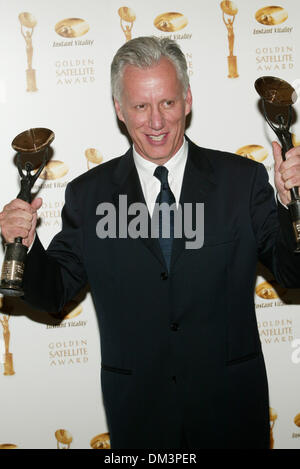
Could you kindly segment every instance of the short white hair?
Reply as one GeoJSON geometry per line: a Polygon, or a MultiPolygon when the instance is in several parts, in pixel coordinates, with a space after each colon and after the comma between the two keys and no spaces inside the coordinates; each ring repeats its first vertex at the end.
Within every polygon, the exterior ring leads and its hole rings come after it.
{"type": "Polygon", "coordinates": [[[187,65],[185,57],[179,46],[175,41],[168,38],[160,38],[153,36],[151,37],[141,37],[135,38],[127,42],[119,49],[115,55],[111,65],[111,84],[112,94],[115,99],[120,102],[123,88],[122,81],[124,70],[127,65],[132,65],[141,68],[146,68],[154,66],[164,57],[170,60],[175,67],[178,78],[182,85],[184,98],[186,97],[189,85],[189,77],[187,71],[187,65]]]}

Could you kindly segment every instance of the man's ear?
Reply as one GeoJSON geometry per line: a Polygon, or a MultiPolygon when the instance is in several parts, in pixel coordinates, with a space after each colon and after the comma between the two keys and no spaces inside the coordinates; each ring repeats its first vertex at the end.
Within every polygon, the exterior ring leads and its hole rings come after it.
{"type": "Polygon", "coordinates": [[[192,107],[192,100],[193,102],[190,86],[189,87],[187,93],[187,95],[185,101],[185,113],[186,117],[190,112],[192,107]]]}
{"type": "Polygon", "coordinates": [[[119,120],[122,120],[120,121],[124,122],[124,119],[123,114],[121,108],[121,106],[118,100],[114,99],[114,104],[117,116],[118,116],[119,120]]]}

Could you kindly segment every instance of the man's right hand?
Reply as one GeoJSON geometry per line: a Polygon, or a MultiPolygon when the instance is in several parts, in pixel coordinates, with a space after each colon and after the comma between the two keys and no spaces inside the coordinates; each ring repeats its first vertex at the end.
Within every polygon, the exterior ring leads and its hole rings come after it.
{"type": "Polygon", "coordinates": [[[15,238],[22,237],[22,243],[29,248],[34,241],[37,219],[37,210],[41,207],[43,202],[41,198],[36,198],[30,204],[20,199],[16,199],[5,205],[2,212],[0,212],[0,223],[1,233],[6,243],[10,243],[14,242],[15,238]]]}

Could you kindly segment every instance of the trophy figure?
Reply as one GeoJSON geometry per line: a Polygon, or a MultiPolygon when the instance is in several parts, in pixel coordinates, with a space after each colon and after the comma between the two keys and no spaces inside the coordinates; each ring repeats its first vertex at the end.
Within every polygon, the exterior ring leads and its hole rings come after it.
{"type": "MultiPolygon", "coordinates": [[[[48,151],[49,146],[54,139],[54,134],[51,130],[43,128],[36,128],[27,130],[16,136],[12,143],[12,148],[18,152],[16,158],[18,170],[21,180],[21,190],[16,197],[29,203],[31,202],[31,189],[47,163],[48,151]],[[29,155],[32,157],[37,156],[38,153],[42,153],[43,157],[42,163],[38,170],[33,174],[30,173],[34,170],[33,164],[29,161],[25,163],[25,172],[23,172],[21,154],[29,155]]],[[[27,247],[22,244],[22,238],[16,238],[13,243],[7,243],[5,247],[5,252],[2,270],[0,288],[0,293],[7,296],[23,296],[22,283],[27,251],[27,247]]]]}
{"type": "Polygon", "coordinates": [[[123,31],[125,35],[126,41],[126,42],[132,39],[131,31],[132,31],[134,21],[136,20],[136,16],[133,10],[127,7],[120,7],[118,11],[118,13],[120,17],[120,24],[123,31]],[[125,23],[129,23],[127,24],[123,24],[123,20],[125,23]]]}
{"type": "Polygon", "coordinates": [[[33,15],[27,12],[19,13],[19,20],[21,24],[21,33],[25,40],[26,45],[27,65],[26,75],[27,83],[27,91],[33,92],[37,91],[35,70],[32,67],[33,48],[32,43],[32,38],[34,27],[36,26],[37,22],[33,15]]]}
{"type": "Polygon", "coordinates": [[[0,323],[2,324],[3,330],[3,335],[5,347],[4,362],[4,375],[9,376],[13,375],[15,374],[13,366],[13,354],[9,352],[10,334],[9,326],[9,322],[10,316],[8,315],[3,315],[3,319],[0,319],[0,323]]]}
{"type": "Polygon", "coordinates": [[[235,19],[236,14],[238,13],[238,9],[232,1],[223,0],[220,5],[223,13],[223,21],[228,31],[229,55],[227,58],[228,60],[228,78],[235,78],[239,77],[237,70],[237,57],[233,55],[234,45],[234,37],[235,39],[234,33],[233,26],[235,19]]]}
{"type": "Polygon", "coordinates": [[[270,408],[269,410],[270,420],[270,449],[274,449],[274,434],[273,430],[278,416],[277,417],[277,413],[273,410],[275,409],[270,408]]]}
{"type": "MultiPolygon", "coordinates": [[[[277,136],[282,146],[282,157],[285,161],[287,151],[293,148],[292,135],[289,131],[292,119],[292,105],[297,101],[297,93],[291,85],[285,81],[275,77],[265,76],[256,80],[255,85],[256,90],[262,99],[263,110],[264,116],[269,125],[277,136]],[[287,117],[282,114],[277,114],[275,118],[274,117],[275,122],[269,117],[267,112],[266,103],[286,111],[287,117]]],[[[296,244],[295,252],[300,253],[300,200],[298,187],[293,187],[290,191],[291,197],[291,201],[288,206],[293,226],[296,244]]]]}

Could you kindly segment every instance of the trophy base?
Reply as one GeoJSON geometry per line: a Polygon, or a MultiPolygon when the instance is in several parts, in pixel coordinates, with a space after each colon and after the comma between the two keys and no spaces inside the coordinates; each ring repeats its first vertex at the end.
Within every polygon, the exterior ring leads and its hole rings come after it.
{"type": "Polygon", "coordinates": [[[4,261],[2,267],[1,279],[0,288],[0,293],[6,296],[23,296],[24,294],[22,287],[24,270],[26,258],[27,251],[27,247],[20,242],[15,242],[6,244],[5,248],[5,252],[4,261]]]}
{"type": "Polygon", "coordinates": [[[296,253],[300,253],[300,200],[298,197],[296,200],[292,200],[288,205],[289,210],[292,220],[293,227],[295,238],[297,245],[295,250],[293,251],[296,253]]]}
{"type": "Polygon", "coordinates": [[[238,78],[239,76],[238,72],[237,71],[237,57],[235,56],[229,56],[227,57],[228,63],[228,78],[238,78]]]}
{"type": "Polygon", "coordinates": [[[13,366],[13,354],[11,353],[7,353],[5,354],[4,355],[4,373],[2,373],[6,376],[11,376],[15,374],[15,372],[13,366]]]}
{"type": "Polygon", "coordinates": [[[27,90],[25,91],[32,92],[38,91],[36,84],[36,79],[35,70],[33,69],[27,69],[26,72],[27,86],[27,90]]]}
{"type": "Polygon", "coordinates": [[[6,287],[1,287],[1,284],[0,286],[0,293],[4,296],[19,297],[24,296],[24,291],[20,289],[12,287],[10,288],[6,287]]]}

